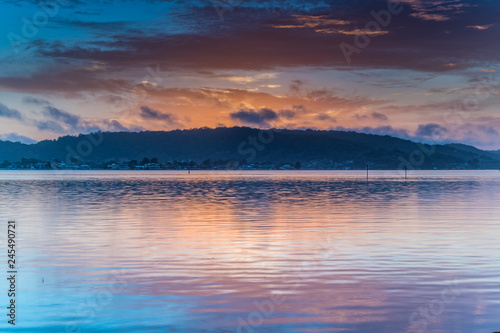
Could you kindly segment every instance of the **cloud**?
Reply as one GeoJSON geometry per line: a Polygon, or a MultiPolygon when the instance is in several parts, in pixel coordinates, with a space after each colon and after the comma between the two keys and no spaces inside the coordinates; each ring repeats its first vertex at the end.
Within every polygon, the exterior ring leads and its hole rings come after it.
{"type": "MultiPolygon", "coordinates": [[[[500,146],[500,134],[498,130],[500,127],[500,117],[488,116],[486,117],[481,117],[459,126],[454,126],[452,131],[449,129],[441,135],[439,128],[436,132],[436,136],[429,138],[424,138],[424,141],[435,143],[437,142],[442,143],[459,142],[482,148],[483,149],[498,150],[500,146]]],[[[420,136],[420,138],[416,137],[416,139],[422,139],[420,136]]]]}
{"type": "Polygon", "coordinates": [[[332,116],[325,113],[320,113],[314,118],[318,120],[323,121],[333,122],[333,123],[337,122],[336,118],[332,116]]]}
{"type": "Polygon", "coordinates": [[[45,105],[40,115],[44,117],[45,119],[24,118],[18,110],[11,109],[0,103],[0,116],[19,120],[28,125],[34,126],[40,130],[45,131],[51,131],[57,133],[65,133],[69,131],[84,131],[87,126],[87,123],[83,121],[79,116],[73,115],[67,112],[51,106],[49,102],[44,100],[28,97],[23,100],[24,102],[39,105],[45,105]]]}
{"type": "Polygon", "coordinates": [[[328,15],[291,15],[292,24],[288,24],[276,25],[272,26],[275,28],[284,28],[282,29],[291,28],[313,28],[329,26],[346,25],[352,23],[352,22],[345,20],[328,18],[328,15]]]}
{"type": "Polygon", "coordinates": [[[479,125],[478,128],[479,131],[488,135],[495,136],[499,136],[500,133],[495,129],[491,126],[489,126],[479,125]]]}
{"type": "Polygon", "coordinates": [[[335,34],[354,35],[364,32],[367,34],[380,35],[388,33],[388,31],[362,31],[361,29],[355,28],[350,29],[343,27],[354,23],[348,20],[329,18],[328,15],[292,15],[291,22],[288,24],[280,24],[272,25],[273,28],[282,29],[297,29],[301,28],[306,29],[310,29],[317,33],[335,34]]]}
{"type": "Polygon", "coordinates": [[[383,121],[387,121],[388,119],[389,118],[385,115],[381,113],[378,112],[374,112],[371,114],[372,118],[373,118],[377,120],[383,121]]]}
{"type": "Polygon", "coordinates": [[[417,137],[428,138],[440,138],[447,134],[449,132],[448,129],[438,124],[433,123],[429,123],[431,124],[419,125],[417,130],[415,134],[417,137]]]}
{"type": "MultiPolygon", "coordinates": [[[[62,68],[56,68],[48,70],[44,70],[33,73],[28,76],[0,76],[0,89],[9,91],[33,93],[51,93],[55,94],[70,93],[78,94],[84,92],[114,92],[129,91],[133,89],[133,85],[125,80],[116,78],[104,78],[98,77],[94,71],[81,69],[77,70],[71,70],[62,68]]],[[[34,99],[27,98],[27,101],[33,103],[34,99]]]]}
{"type": "Polygon", "coordinates": [[[425,101],[421,104],[406,104],[395,105],[393,104],[380,107],[378,108],[385,111],[395,112],[406,113],[404,112],[412,113],[417,111],[421,112],[428,111],[432,112],[437,111],[447,110],[455,104],[458,103],[463,102],[463,100],[458,99],[454,100],[450,100],[439,102],[429,102],[425,101]]]}
{"type": "MultiPolygon", "coordinates": [[[[386,100],[373,99],[351,94],[347,96],[339,96],[337,91],[325,89],[315,90],[308,89],[304,85],[304,93],[297,96],[289,94],[282,96],[273,94],[269,92],[259,92],[248,89],[226,89],[203,87],[205,88],[163,88],[147,91],[147,101],[156,105],[168,105],[170,113],[175,115],[188,114],[196,110],[198,117],[191,122],[189,126],[215,126],[223,122],[227,125],[244,124],[250,126],[277,126],[291,128],[322,126],[329,126],[330,124],[320,124],[315,117],[320,113],[330,114],[330,118],[323,118],[323,121],[333,122],[335,117],[338,122],[351,116],[353,111],[366,107],[376,107],[387,102],[386,100]],[[262,111],[266,109],[270,109],[266,114],[262,111]]],[[[154,123],[149,123],[149,127],[158,129],[154,123]]]]}
{"type": "Polygon", "coordinates": [[[22,120],[23,118],[21,114],[18,110],[14,109],[12,109],[1,103],[0,104],[0,117],[10,118],[13,119],[22,120]]]}
{"type": "Polygon", "coordinates": [[[66,129],[61,126],[58,122],[49,120],[34,120],[33,123],[39,130],[44,131],[50,131],[56,133],[62,134],[63,133],[67,133],[66,129]]]}
{"type": "MultiPolygon", "coordinates": [[[[130,21],[93,21],[77,20],[73,20],[62,18],[56,17],[51,20],[62,26],[72,28],[82,28],[90,30],[96,30],[97,32],[108,31],[117,31],[124,30],[129,26],[134,23],[130,21]]],[[[84,15],[94,15],[97,13],[91,13],[83,14],[83,12],[79,12],[79,14],[84,15]]]]}
{"type": "Polygon", "coordinates": [[[113,119],[104,119],[82,120],[75,126],[67,126],[63,118],[58,120],[32,120],[31,124],[42,131],[48,131],[60,134],[78,134],[83,133],[83,134],[92,132],[101,131],[123,132],[138,131],[144,130],[144,127],[136,126],[126,127],[117,120],[113,119]]]}
{"type": "Polygon", "coordinates": [[[401,0],[401,2],[406,3],[410,5],[414,12],[409,15],[426,21],[434,21],[438,22],[449,21],[458,14],[463,13],[465,9],[471,6],[470,4],[466,3],[459,3],[458,0],[427,1],[417,0],[401,0]]]}
{"type": "MultiPolygon", "coordinates": [[[[60,134],[71,134],[88,133],[98,131],[132,131],[143,130],[143,128],[139,126],[135,126],[127,127],[122,124],[118,120],[105,118],[103,119],[86,119],[55,107],[49,104],[44,107],[40,114],[44,119],[27,119],[25,122],[30,125],[34,126],[42,131],[49,131],[60,134]]],[[[43,101],[42,105],[50,102],[43,101]]]]}
{"type": "Polygon", "coordinates": [[[164,113],[153,109],[148,106],[141,106],[140,109],[141,110],[140,115],[143,119],[150,120],[157,120],[164,121],[169,124],[172,125],[177,124],[178,119],[177,118],[174,114],[168,113],[164,113]]]}
{"type": "MultiPolygon", "coordinates": [[[[105,119],[101,121],[101,123],[106,130],[115,132],[119,132],[138,131],[143,130],[143,128],[139,127],[128,128],[122,125],[119,121],[115,120],[111,120],[105,119]]],[[[98,128],[101,129],[103,128],[98,128]]]]}
{"type": "Polygon", "coordinates": [[[63,123],[70,126],[73,129],[78,129],[79,126],[81,122],[81,118],[80,117],[61,110],[57,108],[50,106],[46,106],[43,112],[43,113],[49,117],[53,119],[63,123]]]}
{"type": "Polygon", "coordinates": [[[357,113],[352,116],[358,120],[361,120],[368,119],[368,115],[364,114],[361,114],[361,115],[357,113]]]}
{"type": "MultiPolygon", "coordinates": [[[[403,0],[404,11],[393,16],[389,25],[382,27],[384,35],[368,35],[370,44],[352,56],[352,63],[348,65],[339,47],[343,41],[355,46],[355,34],[374,18],[370,13],[387,9],[387,0],[359,1],[336,1],[328,0],[305,4],[296,1],[266,0],[243,2],[233,11],[227,12],[222,23],[211,3],[198,0],[190,2],[148,0],[143,4],[155,9],[162,5],[173,6],[171,11],[132,18],[128,15],[104,15],[115,1],[104,0],[93,6],[103,14],[99,17],[78,15],[51,18],[55,28],[49,39],[39,38],[30,39],[21,58],[12,54],[7,61],[13,65],[0,74],[0,88],[8,98],[22,92],[26,108],[37,106],[39,111],[17,113],[27,125],[31,114],[41,128],[71,132],[99,128],[126,129],[139,120],[146,129],[163,129],[166,125],[175,126],[185,113],[193,117],[192,126],[212,126],[218,123],[232,124],[236,121],[258,126],[277,125],[280,120],[289,128],[316,126],[324,128],[334,121],[345,126],[373,126],[389,124],[415,130],[419,124],[440,123],[446,110],[465,98],[464,80],[483,69],[493,71],[500,62],[500,44],[491,42],[498,36],[500,25],[490,25],[497,21],[500,7],[496,1],[422,0],[403,0]],[[140,82],[152,82],[147,70],[151,66],[162,70],[162,82],[144,87],[140,82]],[[91,118],[83,113],[77,116],[84,102],[91,102],[90,109],[102,111],[102,119],[91,118]],[[79,108],[65,111],[51,105],[45,98],[60,106],[71,104],[61,100],[76,97],[81,99],[73,101],[79,108]],[[70,36],[64,33],[68,28],[76,33],[70,36]],[[269,115],[262,114],[261,109],[270,109],[269,115]],[[452,84],[458,88],[442,89],[452,84]],[[108,119],[110,114],[122,118],[108,119]],[[372,89],[371,84],[385,89],[372,89]],[[106,101],[103,96],[114,96],[106,101]],[[143,104],[147,111],[138,109],[143,104]],[[427,91],[435,94],[425,97],[427,91]],[[362,121],[356,122],[356,113],[362,121]]],[[[481,101],[481,110],[470,114],[470,123],[482,115],[494,114],[498,94],[481,101]]],[[[11,111],[8,116],[15,119],[17,114],[11,111]]],[[[4,109],[0,116],[4,119],[7,114],[4,109]]],[[[451,129],[447,136],[456,135],[451,129]]],[[[29,0],[35,7],[37,0],[29,0]]]]}
{"type": "Polygon", "coordinates": [[[23,103],[30,104],[39,105],[43,106],[50,105],[50,101],[49,103],[47,100],[35,98],[30,96],[28,96],[23,98],[23,103]]]}
{"type": "Polygon", "coordinates": [[[362,120],[370,118],[381,121],[387,121],[388,119],[389,118],[385,115],[381,113],[377,112],[373,112],[369,115],[365,114],[359,114],[357,113],[352,116],[358,120],[362,120]]]}
{"type": "Polygon", "coordinates": [[[267,80],[272,79],[276,77],[276,73],[264,73],[260,74],[243,76],[220,76],[222,77],[229,81],[234,82],[240,84],[250,83],[261,80],[267,80]]]}
{"type": "Polygon", "coordinates": [[[490,24],[488,25],[477,25],[467,26],[467,28],[472,28],[478,30],[485,30],[489,29],[489,28],[494,26],[496,24],[490,24]]]}
{"type": "MultiPolygon", "coordinates": [[[[262,6],[247,5],[252,13],[233,11],[227,19],[227,25],[213,24],[215,16],[212,8],[195,8],[191,16],[175,17],[179,22],[179,31],[172,33],[166,30],[123,29],[115,26],[105,40],[100,38],[76,43],[70,40],[62,41],[58,44],[45,41],[33,45],[36,52],[45,58],[67,61],[71,63],[95,62],[108,64],[110,70],[125,68],[141,69],[150,64],[157,64],[166,70],[183,68],[201,71],[226,69],[231,70],[270,70],[289,67],[366,68],[399,68],[426,71],[444,72],[458,69],[442,66],[448,63],[462,64],[468,68],[483,63],[500,60],[500,47],[491,43],[498,33],[494,28],[484,30],[480,36],[466,26],[475,26],[478,18],[494,21],[499,11],[492,5],[471,6],[453,1],[443,1],[438,5],[432,2],[407,0],[406,2],[412,9],[393,17],[392,23],[379,32],[372,32],[383,36],[373,35],[370,45],[359,54],[354,54],[352,63],[348,66],[339,45],[344,42],[354,45],[354,37],[365,24],[375,19],[368,13],[388,7],[386,1],[367,1],[346,5],[332,13],[332,4],[316,8],[314,14],[302,6],[290,4],[291,9],[280,8],[278,13],[262,6]],[[481,51],[488,52],[488,57],[477,57],[481,51]],[[194,22],[190,17],[205,18],[194,22]],[[463,48],[464,44],[473,46],[469,48],[463,48]],[[420,19],[432,22],[422,23],[420,19]]],[[[232,76],[234,82],[245,83],[259,78],[232,76]]],[[[82,29],[96,29],[95,22],[86,22],[82,29]]],[[[98,27],[102,33],[108,32],[105,25],[98,27]]]]}
{"type": "Polygon", "coordinates": [[[295,111],[284,109],[286,110],[282,110],[279,112],[279,116],[289,120],[295,118],[297,114],[295,111]]]}
{"type": "Polygon", "coordinates": [[[268,122],[276,120],[279,118],[276,112],[268,108],[263,108],[258,111],[251,109],[245,109],[245,108],[230,114],[230,118],[241,122],[246,124],[250,124],[262,126],[270,126],[268,122]]]}
{"type": "Polygon", "coordinates": [[[26,144],[32,144],[37,143],[37,141],[25,136],[17,134],[18,133],[9,133],[5,134],[0,134],[0,140],[15,142],[18,142],[26,144]]]}
{"type": "Polygon", "coordinates": [[[289,89],[292,94],[296,95],[300,94],[301,91],[303,86],[306,83],[302,80],[292,80],[291,85],[290,83],[289,89]]]}

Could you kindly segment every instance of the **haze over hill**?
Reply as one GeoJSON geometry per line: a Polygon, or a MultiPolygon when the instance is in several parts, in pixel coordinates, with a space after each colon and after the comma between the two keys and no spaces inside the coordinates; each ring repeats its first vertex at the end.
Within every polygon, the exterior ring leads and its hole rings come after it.
{"type": "Polygon", "coordinates": [[[437,145],[427,145],[397,138],[386,136],[339,131],[295,130],[284,130],[280,129],[262,130],[244,127],[208,129],[204,128],[187,130],[134,132],[108,132],[85,135],[60,137],[56,140],[46,140],[30,145],[5,141],[0,141],[0,161],[16,162],[25,157],[45,161],[57,160],[72,163],[91,163],[98,164],[112,162],[116,163],[155,157],[161,163],[169,161],[193,161],[200,163],[207,160],[216,161],[236,161],[238,165],[249,165],[257,163],[269,163],[280,165],[299,162],[304,169],[362,169],[368,164],[375,169],[397,169],[406,166],[410,169],[500,169],[500,152],[484,151],[470,146],[459,144],[437,145]]]}

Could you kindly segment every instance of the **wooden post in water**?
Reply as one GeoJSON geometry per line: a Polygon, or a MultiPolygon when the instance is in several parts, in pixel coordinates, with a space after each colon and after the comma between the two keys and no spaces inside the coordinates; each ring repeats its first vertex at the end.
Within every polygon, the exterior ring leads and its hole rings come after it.
{"type": "Polygon", "coordinates": [[[405,166],[405,179],[407,179],[407,166],[405,166]]]}
{"type": "Polygon", "coordinates": [[[368,164],[366,166],[367,174],[366,177],[368,182],[369,171],[369,167],[368,164]]]}

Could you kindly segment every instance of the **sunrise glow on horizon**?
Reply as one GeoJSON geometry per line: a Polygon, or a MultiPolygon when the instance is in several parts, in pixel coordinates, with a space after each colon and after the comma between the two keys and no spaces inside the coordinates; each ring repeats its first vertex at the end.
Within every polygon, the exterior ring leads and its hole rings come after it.
{"type": "Polygon", "coordinates": [[[202,127],[241,126],[267,128],[352,130],[434,143],[460,142],[489,150],[500,150],[500,118],[497,111],[500,94],[497,76],[500,60],[498,44],[500,5],[494,1],[463,1],[453,0],[434,2],[406,0],[392,3],[385,1],[318,1],[313,4],[291,1],[138,1],[55,1],[45,6],[34,1],[9,1],[3,2],[0,53],[4,65],[0,70],[0,140],[30,142],[95,131],[128,131],[185,129],[202,127]]]}

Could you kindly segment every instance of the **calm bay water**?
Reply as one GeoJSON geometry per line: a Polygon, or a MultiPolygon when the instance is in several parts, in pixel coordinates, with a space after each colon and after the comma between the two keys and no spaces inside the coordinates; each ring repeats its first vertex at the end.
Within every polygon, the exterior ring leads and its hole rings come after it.
{"type": "MultiPolygon", "coordinates": [[[[6,325],[6,284],[2,286],[0,331],[33,332],[423,332],[500,332],[500,171],[411,171],[407,181],[397,172],[371,172],[368,183],[364,172],[310,171],[191,172],[105,172],[0,171],[0,217],[4,226],[9,218],[18,222],[19,273],[16,328],[6,325]]],[[[6,252],[6,227],[1,234],[2,253],[6,252]]],[[[6,271],[6,257],[4,253],[1,270],[6,271]]]]}

